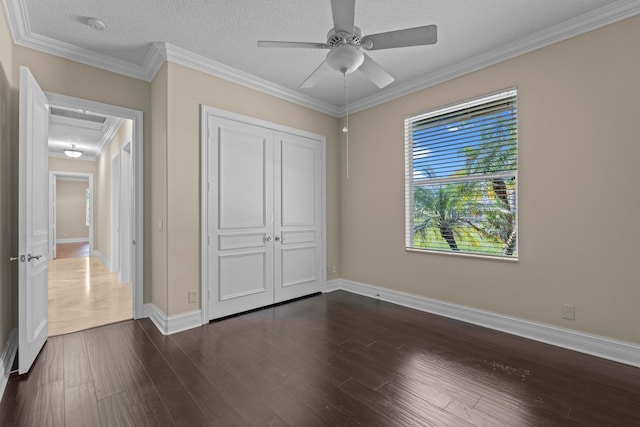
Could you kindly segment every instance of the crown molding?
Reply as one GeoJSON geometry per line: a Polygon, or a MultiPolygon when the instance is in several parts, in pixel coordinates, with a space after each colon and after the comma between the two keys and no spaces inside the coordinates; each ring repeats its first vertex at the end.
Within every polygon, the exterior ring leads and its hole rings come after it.
{"type": "MultiPolygon", "coordinates": [[[[619,0],[611,4],[548,28],[526,36],[492,50],[487,51],[439,70],[423,78],[387,89],[353,103],[349,105],[349,113],[355,113],[441,83],[536,50],[640,14],[640,0],[619,0]]],[[[340,109],[339,117],[346,115],[346,107],[340,109]]]]}
{"type": "Polygon", "coordinates": [[[24,35],[30,32],[28,19],[26,15],[26,11],[24,6],[20,0],[3,0],[3,7],[11,36],[15,44],[16,42],[24,37],[24,35]]]}
{"type": "Polygon", "coordinates": [[[178,64],[212,75],[273,96],[281,98],[286,100],[323,113],[337,117],[340,111],[340,108],[300,93],[294,90],[278,85],[274,83],[216,61],[196,54],[190,51],[165,43],[165,50],[166,60],[178,64]]]}
{"type": "Polygon", "coordinates": [[[141,80],[149,81],[147,69],[142,66],[99,53],[35,33],[31,31],[26,8],[24,0],[4,0],[4,6],[11,35],[15,44],[20,46],[25,47],[101,69],[141,80]]]}
{"type": "Polygon", "coordinates": [[[166,61],[166,52],[165,43],[159,42],[155,42],[151,44],[151,45],[143,62],[143,69],[145,70],[146,76],[145,80],[151,82],[155,77],[160,70],[162,66],[166,61]]]}
{"type": "MultiPolygon", "coordinates": [[[[4,0],[3,2],[11,35],[15,44],[144,81],[151,82],[164,63],[168,61],[206,73],[335,117],[343,117],[346,113],[346,106],[337,107],[301,93],[178,47],[165,43],[152,43],[142,65],[135,64],[36,34],[31,31],[24,0],[4,0]]],[[[618,0],[611,4],[506,44],[500,47],[477,55],[439,70],[429,75],[379,92],[349,105],[349,113],[355,113],[484,68],[515,57],[628,18],[640,14],[640,0],[618,0]]]]}
{"type": "Polygon", "coordinates": [[[113,117],[114,121],[104,133],[97,151],[95,156],[94,156],[96,160],[102,155],[107,145],[112,139],[116,133],[117,133],[124,122],[125,119],[120,117],[113,117]]]}

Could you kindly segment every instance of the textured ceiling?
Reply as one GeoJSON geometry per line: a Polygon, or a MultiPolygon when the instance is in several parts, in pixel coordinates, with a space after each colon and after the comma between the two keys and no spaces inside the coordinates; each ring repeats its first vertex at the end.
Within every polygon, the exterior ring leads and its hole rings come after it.
{"type": "MultiPolygon", "coordinates": [[[[326,50],[261,48],[256,47],[256,40],[275,40],[324,42],[328,31],[333,27],[329,0],[238,0],[232,1],[204,0],[18,0],[22,2],[31,33],[47,37],[141,66],[153,42],[164,42],[179,47],[295,91],[336,107],[342,107],[345,103],[341,73],[334,72],[312,89],[300,89],[299,85],[324,59],[326,50]],[[88,17],[95,17],[105,21],[107,28],[103,31],[93,30],[85,24],[88,17]]],[[[484,53],[488,54],[522,39],[603,7],[630,0],[426,0],[356,0],[355,21],[365,35],[409,27],[437,24],[439,33],[438,42],[435,46],[412,47],[369,52],[370,56],[397,79],[385,91],[407,85],[484,53]]],[[[366,77],[356,72],[348,76],[350,102],[356,102],[381,92],[366,77]]]]}

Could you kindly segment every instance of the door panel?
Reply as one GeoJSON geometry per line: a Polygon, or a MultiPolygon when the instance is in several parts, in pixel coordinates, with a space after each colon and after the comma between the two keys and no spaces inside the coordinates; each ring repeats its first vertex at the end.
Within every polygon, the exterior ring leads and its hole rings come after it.
{"type": "Polygon", "coordinates": [[[317,197],[316,178],[316,157],[317,151],[312,142],[308,143],[301,143],[287,135],[287,139],[283,139],[280,146],[281,162],[281,192],[282,214],[281,222],[283,227],[294,226],[309,226],[314,227],[316,222],[316,201],[317,197]]]}
{"type": "Polygon", "coordinates": [[[282,287],[294,286],[317,281],[315,264],[316,252],[315,246],[308,247],[282,248],[282,287]]]}
{"type": "Polygon", "coordinates": [[[48,136],[48,100],[27,67],[20,67],[19,183],[19,227],[18,248],[20,253],[18,302],[19,314],[19,374],[28,372],[36,357],[46,341],[48,334],[48,273],[49,247],[49,215],[48,136]]]}
{"type": "Polygon", "coordinates": [[[264,252],[254,252],[221,256],[219,259],[219,300],[228,300],[241,297],[266,292],[266,282],[265,278],[266,272],[266,253],[264,252]]]}
{"type": "Polygon", "coordinates": [[[264,233],[256,233],[252,234],[223,235],[219,236],[219,250],[239,249],[243,248],[264,247],[265,245],[264,233]]]}
{"type": "Polygon", "coordinates": [[[207,276],[214,282],[210,284],[209,319],[217,318],[271,304],[274,298],[273,281],[273,162],[273,131],[211,116],[208,120],[208,183],[209,187],[208,206],[208,238],[209,257],[207,276]]]}
{"type": "Polygon", "coordinates": [[[322,162],[322,150],[320,141],[295,135],[277,132],[276,136],[276,145],[274,162],[276,170],[274,175],[275,189],[275,216],[276,220],[274,234],[279,238],[275,243],[275,303],[321,291],[323,287],[322,246],[321,232],[322,178],[321,168],[322,162]]]}
{"type": "Polygon", "coordinates": [[[219,173],[220,229],[229,229],[261,227],[266,226],[266,208],[265,197],[266,171],[267,145],[270,141],[265,135],[242,132],[232,129],[220,128],[219,147],[219,160],[218,167],[219,173]]]}

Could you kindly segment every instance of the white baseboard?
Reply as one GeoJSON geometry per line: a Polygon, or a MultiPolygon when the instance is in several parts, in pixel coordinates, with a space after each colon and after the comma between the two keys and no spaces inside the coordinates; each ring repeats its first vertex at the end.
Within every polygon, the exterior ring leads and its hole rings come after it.
{"type": "Polygon", "coordinates": [[[18,329],[13,329],[10,334],[6,344],[0,356],[0,401],[4,393],[17,351],[18,343],[18,329]]]}
{"type": "Polygon", "coordinates": [[[100,260],[111,273],[111,264],[110,260],[105,257],[99,250],[94,249],[92,255],[93,256],[98,257],[100,260]]]}
{"type": "Polygon", "coordinates": [[[341,285],[343,281],[340,279],[335,279],[326,282],[325,293],[327,292],[331,292],[342,289],[341,285]]]}
{"type": "Polygon", "coordinates": [[[357,282],[342,279],[338,279],[327,282],[327,292],[334,291],[339,289],[427,312],[481,326],[595,356],[633,366],[640,367],[640,345],[632,343],[542,323],[527,320],[433,299],[357,282]]]}
{"type": "Polygon", "coordinates": [[[186,330],[197,327],[202,325],[202,315],[200,310],[196,310],[167,317],[165,313],[152,303],[148,303],[144,305],[144,316],[150,318],[150,319],[160,331],[164,335],[168,335],[186,330]]]}
{"type": "Polygon", "coordinates": [[[87,237],[85,238],[56,238],[56,243],[87,243],[89,242],[89,238],[87,237]]]}

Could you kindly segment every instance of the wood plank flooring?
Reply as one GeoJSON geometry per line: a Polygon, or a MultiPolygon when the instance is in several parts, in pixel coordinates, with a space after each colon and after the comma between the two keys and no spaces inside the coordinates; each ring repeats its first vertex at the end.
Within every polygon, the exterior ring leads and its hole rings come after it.
{"type": "Polygon", "coordinates": [[[148,319],[123,322],[49,339],[28,376],[11,375],[0,408],[0,426],[413,426],[640,426],[640,369],[608,361],[340,291],[239,316],[164,337],[148,319]]]}
{"type": "Polygon", "coordinates": [[[117,273],[111,273],[97,257],[84,256],[72,258],[58,258],[49,262],[49,306],[49,336],[73,332],[132,318],[132,300],[131,285],[119,282],[117,273]]]}
{"type": "Polygon", "coordinates": [[[60,243],[56,244],[56,259],[65,258],[69,258],[86,257],[90,256],[89,250],[90,248],[88,242],[79,242],[77,243],[60,243]]]}

